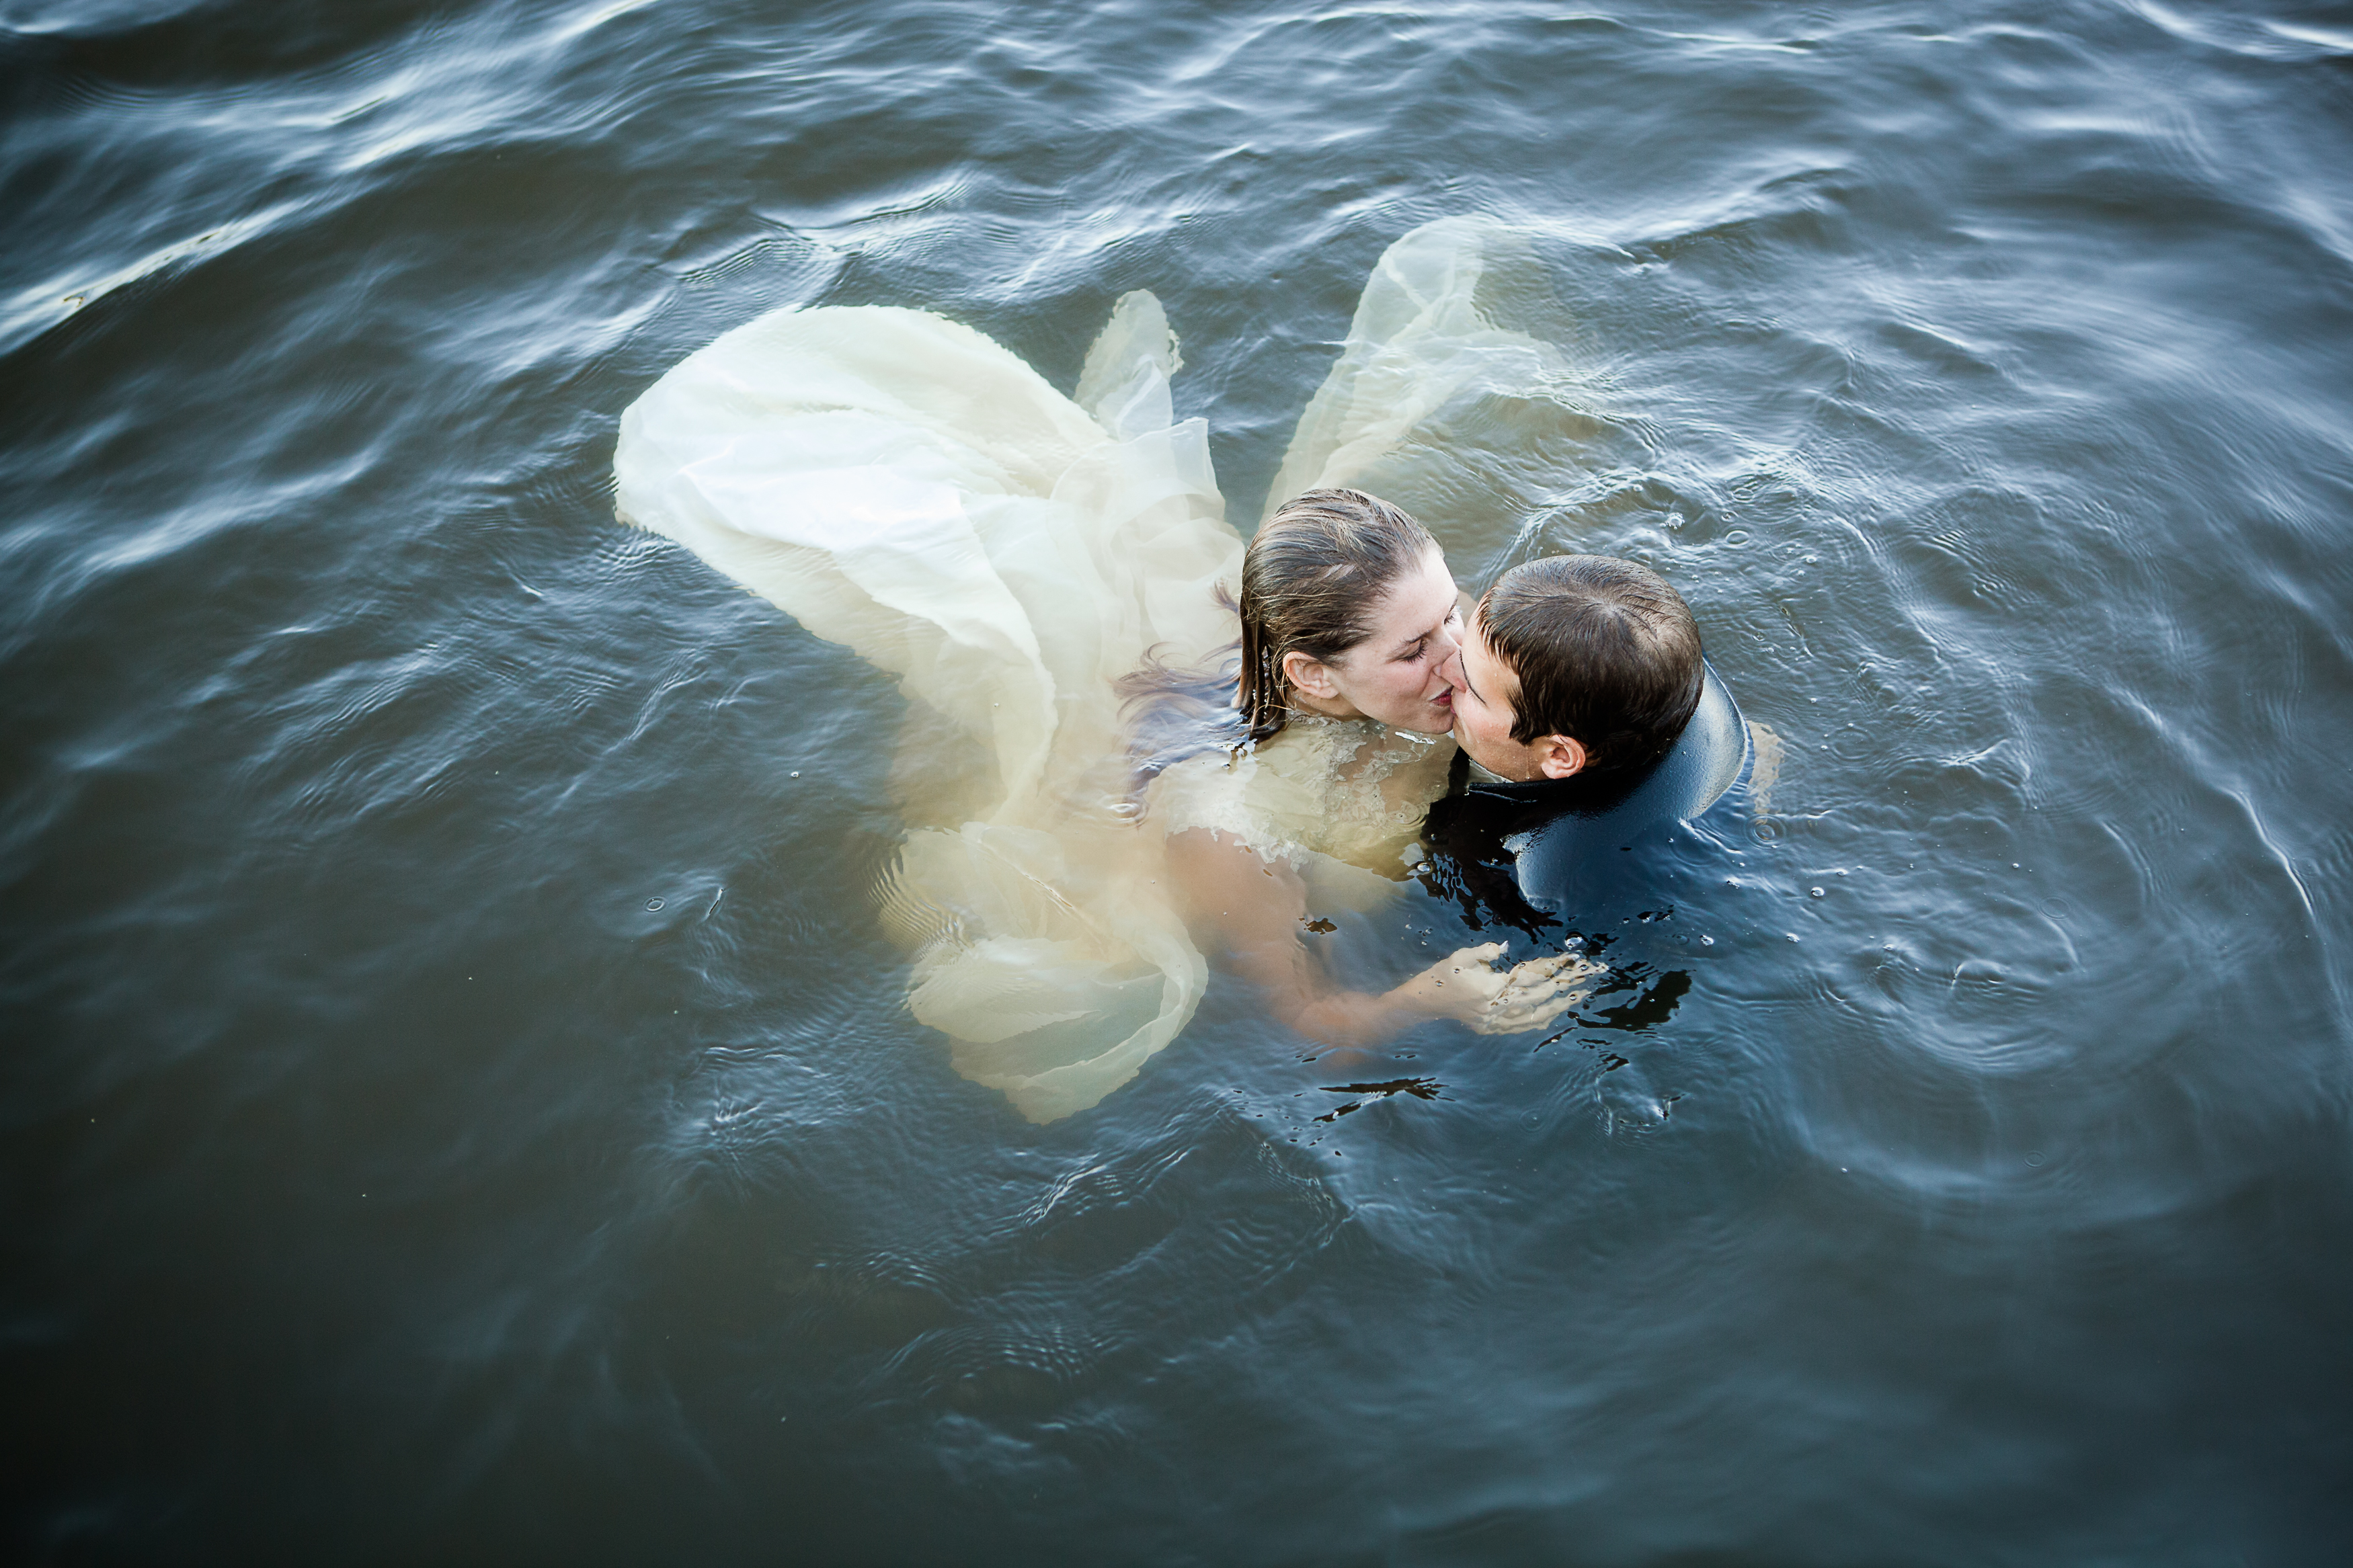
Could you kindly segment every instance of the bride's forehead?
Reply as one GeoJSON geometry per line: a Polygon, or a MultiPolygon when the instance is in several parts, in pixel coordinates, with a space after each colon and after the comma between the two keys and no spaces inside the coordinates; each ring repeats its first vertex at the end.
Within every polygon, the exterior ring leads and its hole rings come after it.
{"type": "Polygon", "coordinates": [[[1434,545],[1423,552],[1419,563],[1390,581],[1383,590],[1376,613],[1383,620],[1409,621],[1442,619],[1455,605],[1457,589],[1445,563],[1442,552],[1434,545]]]}

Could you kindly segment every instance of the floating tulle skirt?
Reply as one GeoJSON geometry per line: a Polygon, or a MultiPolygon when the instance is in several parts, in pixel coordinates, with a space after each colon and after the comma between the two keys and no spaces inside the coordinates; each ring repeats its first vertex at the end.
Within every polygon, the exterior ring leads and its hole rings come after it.
{"type": "MultiPolygon", "coordinates": [[[[1243,541],[1225,521],[1202,420],[1172,421],[1168,381],[1181,362],[1159,301],[1141,291],[1124,297],[1089,355],[1073,398],[983,334],[928,312],[881,307],[782,309],[730,332],[672,369],[623,415],[615,462],[621,517],[676,540],[801,623],[896,677],[911,705],[899,772],[909,838],[881,895],[885,924],[915,953],[908,1003],[915,1017],[948,1037],[956,1071],[1004,1093],[1032,1121],[1049,1121],[1096,1104],[1185,1026],[1203,993],[1207,970],[1161,874],[1161,832],[1135,819],[1116,679],[1152,658],[1206,667],[1239,631],[1216,588],[1238,588],[1243,541]]],[[[1387,466],[1391,482],[1411,488],[1413,450],[1434,451],[1449,411],[1555,372],[1553,350],[1485,319],[1477,297],[1488,251],[1507,230],[1451,219],[1407,236],[1384,258],[1339,365],[1307,413],[1283,468],[1283,487],[1356,482],[1387,466]]]]}

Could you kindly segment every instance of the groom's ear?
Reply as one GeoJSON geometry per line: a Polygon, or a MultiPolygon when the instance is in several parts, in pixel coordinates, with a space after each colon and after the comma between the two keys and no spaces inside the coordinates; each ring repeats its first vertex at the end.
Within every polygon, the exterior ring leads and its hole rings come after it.
{"type": "Polygon", "coordinates": [[[1284,655],[1281,662],[1281,671],[1287,682],[1310,697],[1323,700],[1333,700],[1338,693],[1327,665],[1301,650],[1293,649],[1284,655]]]}
{"type": "Polygon", "coordinates": [[[1557,780],[1569,778],[1583,769],[1588,763],[1588,754],[1581,742],[1569,736],[1555,734],[1538,738],[1532,745],[1539,773],[1543,777],[1557,780]]]}

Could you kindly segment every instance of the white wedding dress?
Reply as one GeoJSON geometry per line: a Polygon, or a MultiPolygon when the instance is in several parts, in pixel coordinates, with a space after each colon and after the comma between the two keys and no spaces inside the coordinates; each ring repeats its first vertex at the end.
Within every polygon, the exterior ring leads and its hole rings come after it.
{"type": "MultiPolygon", "coordinates": [[[[1073,398],[983,334],[929,312],[882,307],[781,309],[730,332],[670,371],[623,414],[615,461],[619,516],[674,539],[799,622],[896,677],[910,703],[896,771],[908,839],[881,897],[885,923],[914,953],[908,1001],[915,1018],[948,1037],[955,1067],[1041,1123],[1086,1109],[1128,1079],[1190,1020],[1207,976],[1161,870],[1163,836],[1190,826],[1225,832],[1303,869],[1314,907],[1360,906],[1395,892],[1422,812],[1442,786],[1451,743],[1359,723],[1297,723],[1255,754],[1197,756],[1160,775],[1137,818],[1115,679],[1155,655],[1173,666],[1210,666],[1239,632],[1216,587],[1238,588],[1243,540],[1226,521],[1202,420],[1173,421],[1168,381],[1182,362],[1159,301],[1138,291],[1123,298],[1088,355],[1073,398]]],[[[1452,218],[1418,229],[1390,247],[1368,284],[1339,362],[1303,415],[1272,493],[1350,483],[1398,500],[1447,539],[1447,517],[1422,510],[1474,454],[1449,432],[1473,424],[1491,439],[1499,410],[1556,404],[1563,365],[1549,342],[1496,321],[1501,299],[1526,322],[1533,271],[1514,230],[1452,218]]]]}

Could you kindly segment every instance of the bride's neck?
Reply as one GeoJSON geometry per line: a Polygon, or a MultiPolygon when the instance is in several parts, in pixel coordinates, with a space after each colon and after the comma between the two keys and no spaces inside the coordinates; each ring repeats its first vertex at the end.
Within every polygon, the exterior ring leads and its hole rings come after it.
{"type": "Polygon", "coordinates": [[[1357,707],[1342,698],[1318,699],[1293,686],[1285,693],[1285,704],[1297,712],[1335,719],[1354,720],[1367,717],[1357,707]]]}

